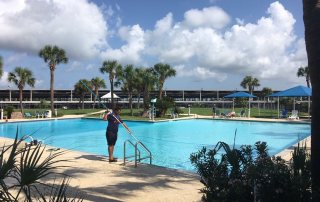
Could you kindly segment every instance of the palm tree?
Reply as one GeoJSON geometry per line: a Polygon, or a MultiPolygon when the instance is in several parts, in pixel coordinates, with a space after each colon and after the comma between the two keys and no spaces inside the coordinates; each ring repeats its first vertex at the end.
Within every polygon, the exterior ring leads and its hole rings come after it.
{"type": "Polygon", "coordinates": [[[132,117],[133,115],[132,99],[133,93],[135,88],[134,88],[136,84],[135,83],[136,72],[134,66],[130,64],[131,65],[126,65],[120,78],[121,81],[123,85],[122,84],[122,89],[123,91],[128,93],[129,101],[130,111],[132,117]]]}
{"type": "Polygon", "coordinates": [[[134,87],[133,85],[134,89],[134,93],[135,91],[138,97],[138,102],[137,107],[139,110],[140,106],[140,97],[143,92],[144,86],[143,73],[144,75],[144,68],[140,67],[142,68],[135,68],[134,71],[134,87]]]}
{"type": "Polygon", "coordinates": [[[307,85],[310,89],[310,76],[309,67],[307,66],[305,67],[300,67],[297,72],[297,77],[305,77],[306,79],[307,85]]]}
{"type": "Polygon", "coordinates": [[[0,79],[2,77],[3,73],[3,63],[1,55],[0,57],[0,79]]]}
{"type": "Polygon", "coordinates": [[[83,79],[79,80],[74,86],[74,88],[75,94],[81,95],[80,96],[80,102],[78,103],[82,103],[82,109],[84,109],[84,98],[86,94],[90,93],[90,90],[88,88],[92,89],[92,83],[89,81],[85,79],[83,79]]]}
{"type": "Polygon", "coordinates": [[[35,83],[35,78],[33,77],[33,73],[29,69],[21,67],[16,67],[13,72],[10,72],[8,76],[8,81],[11,82],[12,82],[18,87],[19,91],[19,96],[21,113],[23,114],[23,107],[22,103],[23,97],[23,90],[26,85],[26,84],[32,87],[34,87],[35,83]]]}
{"type": "Polygon", "coordinates": [[[44,48],[39,51],[39,56],[44,59],[45,63],[49,63],[48,64],[50,71],[50,89],[51,99],[50,97],[51,103],[51,111],[54,111],[54,78],[55,80],[54,72],[56,68],[56,64],[57,65],[61,63],[67,63],[68,61],[68,59],[64,50],[59,48],[60,47],[47,45],[44,48]]]}
{"type": "Polygon", "coordinates": [[[91,86],[92,86],[95,93],[94,103],[93,105],[93,109],[95,108],[95,104],[98,94],[99,89],[102,88],[106,88],[106,85],[104,80],[99,77],[94,77],[96,78],[92,78],[91,81],[91,86]]]}
{"type": "Polygon", "coordinates": [[[148,108],[149,110],[150,98],[150,91],[154,90],[155,84],[156,86],[157,79],[155,76],[152,68],[149,68],[145,69],[141,69],[143,70],[139,72],[142,74],[137,76],[140,77],[143,82],[141,87],[142,87],[143,96],[144,112],[147,112],[148,108]]]}
{"type": "MultiPolygon", "coordinates": [[[[264,101],[264,110],[265,108],[265,98],[273,93],[272,89],[267,87],[264,87],[261,91],[261,96],[263,97],[264,101]]],[[[269,99],[268,100],[269,102],[269,99]]]]}
{"type": "Polygon", "coordinates": [[[320,126],[320,82],[319,78],[320,72],[320,62],[319,58],[320,52],[320,0],[303,0],[303,17],[305,28],[305,36],[306,48],[308,60],[308,66],[310,71],[310,75],[312,87],[312,100],[313,102],[312,107],[311,138],[311,159],[312,163],[311,167],[312,179],[312,197],[313,201],[320,201],[320,172],[319,174],[320,166],[320,126]]]}
{"type": "Polygon", "coordinates": [[[161,99],[162,99],[162,95],[164,83],[167,78],[176,76],[176,70],[172,69],[170,65],[169,64],[157,63],[159,64],[155,64],[153,69],[154,69],[155,74],[158,80],[157,84],[159,92],[158,94],[158,98],[161,99]]]}
{"type": "Polygon", "coordinates": [[[102,74],[107,73],[109,74],[109,78],[111,91],[111,108],[114,109],[114,101],[113,97],[114,87],[114,82],[117,78],[118,80],[119,75],[121,75],[122,70],[122,66],[115,60],[111,61],[104,61],[102,66],[100,69],[100,71],[102,74]]]}
{"type": "Polygon", "coordinates": [[[245,89],[248,89],[251,95],[253,92],[255,87],[261,86],[260,85],[259,80],[256,78],[251,77],[253,76],[246,76],[243,80],[240,85],[245,89]]]}

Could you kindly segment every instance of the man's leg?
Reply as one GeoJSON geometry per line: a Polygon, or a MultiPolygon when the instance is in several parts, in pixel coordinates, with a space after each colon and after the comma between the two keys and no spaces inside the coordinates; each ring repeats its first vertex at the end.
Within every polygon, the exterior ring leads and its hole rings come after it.
{"type": "Polygon", "coordinates": [[[110,145],[108,146],[109,160],[113,160],[114,159],[113,154],[114,149],[114,145],[110,145]]]}

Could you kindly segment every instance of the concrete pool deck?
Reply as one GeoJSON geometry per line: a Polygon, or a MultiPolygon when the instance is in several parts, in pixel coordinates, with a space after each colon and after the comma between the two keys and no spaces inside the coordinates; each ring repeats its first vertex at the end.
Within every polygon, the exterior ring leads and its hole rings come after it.
{"type": "MultiPolygon", "coordinates": [[[[199,181],[199,175],[192,173],[150,165],[140,164],[136,169],[132,163],[124,166],[122,161],[115,163],[109,163],[106,156],[96,155],[74,151],[67,151],[61,158],[71,160],[62,164],[69,167],[60,168],[60,172],[71,176],[70,183],[70,191],[82,191],[84,194],[85,201],[94,201],[99,202],[112,201],[164,201],[168,202],[185,201],[200,201],[202,195],[199,191],[203,186],[199,181]]],[[[289,148],[279,153],[284,159],[289,160],[293,148],[289,148]]],[[[279,120],[269,119],[261,119],[234,118],[225,120],[274,121],[280,122],[279,120]]],[[[13,141],[12,139],[4,138],[0,137],[0,147],[13,141]]],[[[47,120],[49,119],[28,119],[16,120],[8,120],[8,122],[47,120]]],[[[212,119],[212,116],[195,116],[189,118],[199,118],[212,119]]],[[[72,116],[61,117],[62,119],[69,118],[81,118],[83,115],[72,116]]],[[[310,138],[306,138],[307,146],[310,145],[310,138]]],[[[304,121],[298,120],[289,122],[299,123],[304,121]]],[[[288,122],[288,120],[281,120],[281,122],[288,122]]],[[[49,146],[47,152],[50,152],[49,146]]],[[[50,178],[51,182],[54,179],[50,178]]]]}
{"type": "MultiPolygon", "coordinates": [[[[202,195],[199,191],[203,185],[199,182],[199,178],[196,174],[144,164],[139,164],[136,169],[132,163],[124,165],[122,161],[114,163],[109,163],[107,156],[96,155],[80,152],[72,151],[68,151],[58,159],[66,159],[71,161],[63,162],[63,166],[68,166],[60,169],[58,171],[71,177],[69,190],[73,192],[81,191],[84,195],[85,201],[104,202],[108,201],[112,202],[125,201],[160,201],[172,202],[183,201],[200,201],[202,195]]],[[[12,143],[12,139],[0,138],[0,145],[12,143]]],[[[54,179],[52,177],[44,181],[52,183],[54,179]]],[[[46,152],[50,152],[49,146],[46,152]]]]}

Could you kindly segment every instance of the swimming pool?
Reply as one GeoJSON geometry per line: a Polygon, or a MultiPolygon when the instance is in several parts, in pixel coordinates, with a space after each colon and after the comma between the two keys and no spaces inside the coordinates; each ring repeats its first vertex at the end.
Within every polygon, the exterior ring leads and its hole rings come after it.
{"type": "MultiPolygon", "coordinates": [[[[270,154],[273,155],[294,144],[300,139],[302,139],[310,135],[310,124],[273,123],[263,122],[236,121],[218,120],[202,120],[195,119],[191,120],[184,120],[154,123],[144,122],[126,122],[135,136],[145,144],[151,151],[153,155],[153,164],[171,168],[187,170],[194,170],[189,160],[190,154],[199,150],[204,146],[212,148],[217,142],[222,141],[229,144],[233,144],[235,130],[237,129],[236,146],[239,147],[244,144],[251,145],[258,141],[263,141],[267,142],[270,154]]],[[[0,124],[0,136],[14,138],[17,126],[19,126],[20,136],[33,133],[33,137],[40,140],[44,140],[44,143],[53,146],[97,154],[102,155],[107,155],[107,151],[105,135],[106,122],[101,120],[87,119],[73,119],[67,120],[38,121],[0,124]]],[[[133,139],[127,133],[124,128],[119,126],[119,135],[115,150],[115,156],[123,159],[123,142],[128,139],[133,139]]]]}

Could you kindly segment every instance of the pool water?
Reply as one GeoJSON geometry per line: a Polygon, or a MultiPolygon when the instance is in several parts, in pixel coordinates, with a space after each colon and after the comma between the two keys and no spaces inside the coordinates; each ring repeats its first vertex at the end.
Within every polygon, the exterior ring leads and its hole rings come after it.
{"type": "MultiPolygon", "coordinates": [[[[180,169],[192,171],[194,169],[189,160],[190,154],[196,152],[205,146],[212,148],[221,140],[233,146],[235,130],[237,130],[236,140],[235,143],[237,148],[243,145],[253,145],[258,141],[264,141],[268,143],[269,154],[273,155],[307,137],[311,134],[310,124],[275,123],[261,122],[238,121],[216,120],[181,120],[177,121],[172,121],[156,123],[142,122],[125,122],[132,131],[134,136],[146,145],[151,150],[153,157],[153,164],[170,168],[180,169]]],[[[42,121],[11,123],[0,124],[0,136],[14,138],[18,126],[20,136],[33,134],[33,138],[44,141],[44,143],[52,146],[102,155],[107,155],[107,150],[105,132],[107,122],[101,120],[87,119],[72,119],[70,120],[62,120],[42,121]]],[[[117,143],[115,147],[115,156],[119,158],[123,158],[123,144],[125,140],[129,139],[133,141],[133,139],[122,126],[119,126],[119,134],[117,143]]],[[[128,152],[133,152],[133,149],[128,152]]]]}

